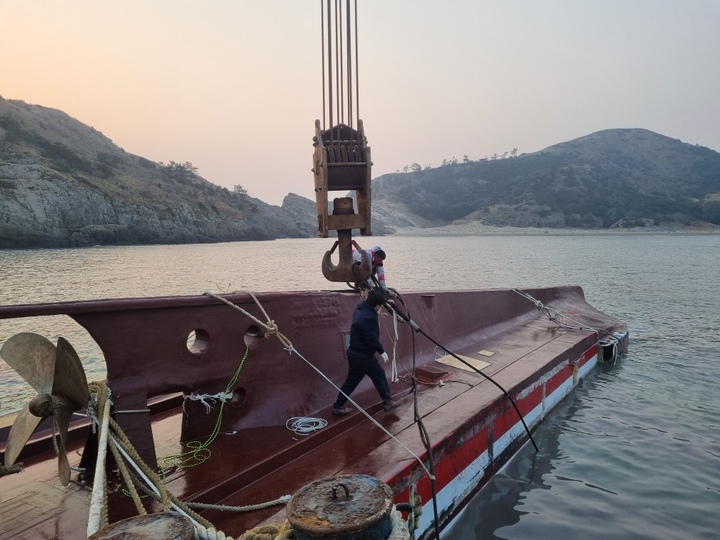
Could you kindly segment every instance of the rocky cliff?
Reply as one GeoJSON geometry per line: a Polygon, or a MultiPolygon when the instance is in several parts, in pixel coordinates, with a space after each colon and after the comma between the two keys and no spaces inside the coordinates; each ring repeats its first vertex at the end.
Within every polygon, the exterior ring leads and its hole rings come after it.
{"type": "Polygon", "coordinates": [[[143,244],[262,240],[284,237],[309,237],[315,235],[315,211],[313,202],[291,194],[286,199],[288,208],[269,205],[242,192],[233,192],[208,182],[196,174],[191,164],[161,164],[127,153],[102,134],[59,111],[0,98],[0,248],[55,247],[86,246],[100,244],[143,244]]]}

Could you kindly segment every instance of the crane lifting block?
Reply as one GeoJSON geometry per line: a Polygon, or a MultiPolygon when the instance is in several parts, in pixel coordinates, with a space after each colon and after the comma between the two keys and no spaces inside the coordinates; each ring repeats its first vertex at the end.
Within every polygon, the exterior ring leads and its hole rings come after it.
{"type": "Polygon", "coordinates": [[[316,120],[315,125],[313,168],[318,220],[318,237],[327,238],[330,230],[346,230],[359,229],[362,236],[371,236],[371,153],[364,134],[362,121],[358,119],[358,129],[356,130],[344,124],[339,124],[327,130],[321,130],[320,120],[316,120]],[[358,212],[350,214],[329,215],[329,195],[330,191],[342,191],[354,197],[357,202],[358,212]]]}

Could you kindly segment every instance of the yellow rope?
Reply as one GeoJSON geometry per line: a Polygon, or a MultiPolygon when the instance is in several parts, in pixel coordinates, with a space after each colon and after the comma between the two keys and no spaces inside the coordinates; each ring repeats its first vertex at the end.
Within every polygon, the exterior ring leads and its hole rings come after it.
{"type": "MultiPolygon", "coordinates": [[[[193,521],[197,537],[203,540],[233,540],[233,538],[218,530],[208,521],[192,510],[191,506],[211,508],[216,505],[205,505],[194,503],[185,503],[168,491],[163,481],[140,457],[120,427],[114,419],[110,418],[109,423],[110,431],[108,441],[116,461],[121,469],[121,473],[128,487],[133,493],[137,494],[132,476],[124,465],[124,461],[128,461],[140,470],[150,484],[149,489],[140,484],[153,497],[161,500],[165,511],[179,510],[193,521]]],[[[288,520],[281,524],[269,524],[258,526],[243,533],[237,540],[291,540],[295,538],[295,534],[288,520]]],[[[94,399],[101,399],[100,403],[107,403],[107,399],[103,401],[100,396],[107,395],[107,387],[102,383],[91,383],[96,386],[91,393],[94,399]]],[[[397,528],[399,534],[391,537],[404,539],[408,538],[404,525],[400,519],[399,524],[404,526],[398,528],[395,522],[393,532],[397,528]]],[[[146,512],[139,498],[132,497],[136,502],[139,513],[145,514],[146,512]]],[[[416,512],[421,511],[422,506],[419,497],[415,500],[416,512]]],[[[249,509],[268,507],[267,503],[245,507],[249,509]]],[[[107,518],[100,528],[107,526],[107,518]]]]}
{"type": "Polygon", "coordinates": [[[146,515],[147,511],[143,505],[141,498],[135,487],[134,483],[125,463],[120,454],[120,453],[114,444],[109,445],[114,458],[132,499],[135,505],[139,515],[146,515]]]}
{"type": "Polygon", "coordinates": [[[294,537],[294,532],[289,522],[287,520],[281,524],[268,524],[256,527],[247,531],[240,536],[237,540],[288,540],[294,537]]]}
{"type": "Polygon", "coordinates": [[[189,502],[185,503],[191,508],[205,510],[212,510],[236,512],[240,513],[254,511],[263,509],[280,504],[285,504],[290,501],[290,496],[283,496],[278,499],[257,504],[242,506],[234,506],[214,504],[207,503],[189,502]]]}
{"type": "MultiPolygon", "coordinates": [[[[127,437],[121,432],[112,435],[112,440],[118,443],[121,448],[125,451],[133,462],[143,473],[146,476],[161,498],[164,509],[168,512],[174,506],[179,509],[194,521],[209,529],[213,528],[211,523],[188,507],[185,503],[169,492],[161,479],[139,456],[132,445],[127,441],[127,437]]],[[[116,423],[112,429],[120,428],[116,423]]]]}
{"type": "MultiPolygon", "coordinates": [[[[168,491],[160,476],[143,461],[119,425],[114,419],[110,418],[109,423],[110,432],[108,441],[123,478],[128,488],[133,495],[133,499],[140,514],[147,514],[135,489],[132,477],[124,463],[126,459],[140,470],[152,487],[148,492],[155,498],[161,500],[164,510],[169,512],[174,508],[188,516],[193,521],[200,538],[206,539],[233,540],[233,538],[218,530],[208,521],[192,509],[189,504],[182,501],[168,491]]],[[[102,412],[103,403],[108,401],[101,396],[108,396],[108,389],[104,383],[92,383],[91,391],[96,411],[102,412]]],[[[107,514],[107,497],[106,492],[103,498],[103,509],[100,528],[106,527],[108,523],[107,514]]],[[[290,536],[276,536],[270,540],[283,540],[291,538],[290,536]]],[[[253,505],[259,507],[262,505],[253,505]]]]}

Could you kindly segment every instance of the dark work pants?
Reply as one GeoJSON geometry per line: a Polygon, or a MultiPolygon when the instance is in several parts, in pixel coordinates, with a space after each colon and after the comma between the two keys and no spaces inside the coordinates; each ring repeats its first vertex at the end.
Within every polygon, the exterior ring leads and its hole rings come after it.
{"type": "Polygon", "coordinates": [[[342,392],[349,396],[355,389],[366,374],[371,379],[377,391],[384,403],[392,402],[392,397],[384,370],[377,360],[374,356],[367,358],[359,357],[348,355],[349,370],[345,381],[341,387],[341,393],[339,393],[334,406],[338,408],[342,407],[347,401],[347,399],[342,392]]]}

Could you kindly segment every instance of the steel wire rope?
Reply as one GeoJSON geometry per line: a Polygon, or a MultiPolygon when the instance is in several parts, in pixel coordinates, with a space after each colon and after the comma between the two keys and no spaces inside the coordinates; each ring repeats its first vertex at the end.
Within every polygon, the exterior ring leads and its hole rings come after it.
{"type": "MultiPolygon", "coordinates": [[[[555,323],[558,327],[570,330],[587,330],[595,333],[598,344],[602,347],[613,345],[613,361],[615,361],[620,343],[620,339],[609,331],[604,329],[598,329],[588,326],[556,309],[548,306],[528,293],[513,287],[512,291],[533,303],[539,311],[541,311],[551,322],[555,323]],[[607,334],[607,338],[604,339],[600,337],[600,332],[607,334]],[[577,326],[573,326],[566,323],[566,320],[577,324],[577,326]]],[[[627,334],[627,325],[625,331],[627,334]]]]}
{"type": "Polygon", "coordinates": [[[357,0],[354,2],[354,8],[355,16],[354,20],[355,26],[355,72],[356,94],[356,102],[355,113],[358,121],[357,124],[357,145],[361,147],[359,125],[360,116],[359,83],[359,53],[358,55],[359,47],[358,25],[357,6],[357,0]]]}
{"type": "MultiPolygon", "coordinates": [[[[324,51],[327,46],[327,72],[323,71],[323,79],[327,74],[327,93],[328,101],[327,105],[328,121],[327,125],[331,128],[333,124],[334,112],[333,91],[332,56],[332,26],[331,19],[332,15],[331,4],[331,0],[327,0],[327,11],[325,20],[327,27],[327,34],[322,37],[327,39],[327,43],[322,46],[324,51]]],[[[330,130],[330,137],[332,143],[332,129],[330,130]]]]}
{"type": "MultiPolygon", "coordinates": [[[[321,51],[321,69],[322,103],[322,127],[325,128],[327,119],[326,108],[326,92],[325,69],[325,56],[324,35],[325,13],[324,4],[321,0],[320,5],[321,9],[320,20],[321,33],[320,31],[321,51]]],[[[319,145],[323,141],[317,141],[319,145]]]]}
{"type": "Polygon", "coordinates": [[[346,110],[344,81],[345,75],[345,64],[343,58],[344,49],[346,45],[343,39],[343,19],[342,0],[336,0],[337,20],[336,32],[338,47],[337,51],[338,71],[338,93],[339,119],[339,123],[345,123],[345,112],[346,110]]]}
{"type": "MultiPolygon", "coordinates": [[[[340,102],[341,98],[340,85],[341,77],[340,72],[340,49],[338,31],[339,20],[338,9],[338,0],[335,0],[334,30],[335,60],[335,79],[336,103],[337,120],[338,124],[341,123],[341,109],[340,102]]],[[[338,134],[339,136],[339,129],[338,134]]]]}
{"type": "Polygon", "coordinates": [[[353,405],[363,414],[376,426],[403,448],[415,459],[428,474],[430,476],[434,478],[433,474],[427,469],[420,457],[413,452],[401,441],[376,420],[361,406],[353,400],[350,396],[346,394],[334,383],[318,368],[307,359],[298,351],[293,347],[291,351],[296,354],[322,377],[343,395],[353,405]]]}
{"type": "MultiPolygon", "coordinates": [[[[334,383],[317,367],[300,353],[289,340],[275,328],[275,334],[281,341],[284,345],[287,344],[284,348],[291,354],[295,354],[314,370],[332,386],[340,392],[362,413],[374,424],[393,440],[409,453],[434,480],[434,475],[427,469],[421,459],[401,441],[391,433],[368,413],[367,411],[346,394],[334,383]]],[[[256,322],[262,324],[260,321],[238,306],[224,298],[208,291],[204,293],[242,312],[256,322]]],[[[269,318],[259,301],[252,293],[247,293],[250,294],[263,312],[269,318]]]]}
{"type": "Polygon", "coordinates": [[[347,85],[347,102],[348,124],[351,129],[354,125],[353,118],[352,85],[352,34],[351,29],[350,0],[346,0],[345,18],[346,20],[346,43],[347,85]]]}

